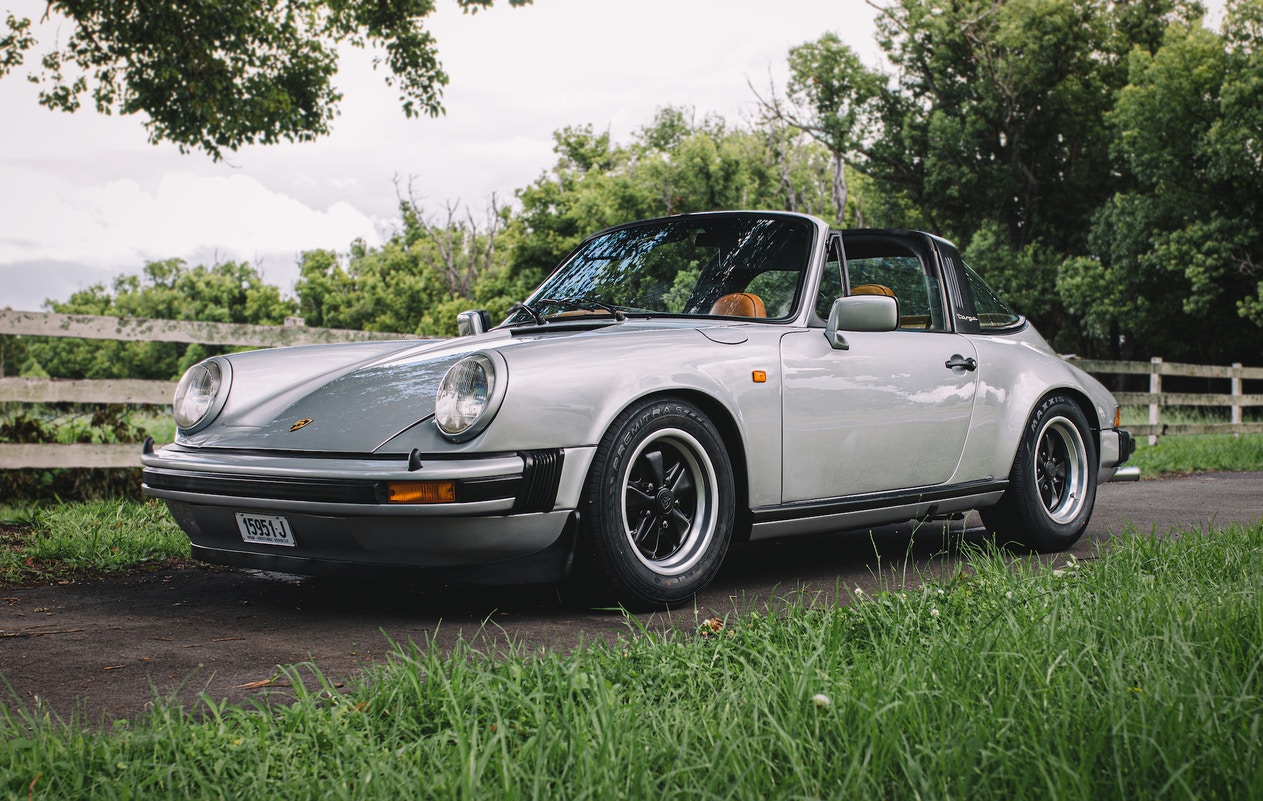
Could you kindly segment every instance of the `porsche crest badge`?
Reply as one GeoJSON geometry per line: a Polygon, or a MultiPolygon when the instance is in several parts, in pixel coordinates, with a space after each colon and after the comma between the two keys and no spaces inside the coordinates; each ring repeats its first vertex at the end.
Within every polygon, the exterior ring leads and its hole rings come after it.
{"type": "Polygon", "coordinates": [[[291,432],[296,431],[304,427],[313,422],[313,420],[309,418],[305,418],[297,421],[291,426],[290,430],[291,432]]]}

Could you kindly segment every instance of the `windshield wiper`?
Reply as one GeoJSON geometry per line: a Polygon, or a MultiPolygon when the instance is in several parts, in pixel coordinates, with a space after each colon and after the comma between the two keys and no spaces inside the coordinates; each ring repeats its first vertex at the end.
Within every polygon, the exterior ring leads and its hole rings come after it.
{"type": "Polygon", "coordinates": [[[523,311],[527,313],[537,325],[543,325],[546,321],[539,312],[530,306],[521,302],[517,302],[509,310],[510,314],[519,311],[523,311]]]}
{"type": "Polygon", "coordinates": [[[600,310],[609,313],[618,321],[626,320],[626,314],[617,306],[587,297],[578,298],[544,298],[539,300],[539,304],[552,304],[575,310],[587,311],[600,310]]]}

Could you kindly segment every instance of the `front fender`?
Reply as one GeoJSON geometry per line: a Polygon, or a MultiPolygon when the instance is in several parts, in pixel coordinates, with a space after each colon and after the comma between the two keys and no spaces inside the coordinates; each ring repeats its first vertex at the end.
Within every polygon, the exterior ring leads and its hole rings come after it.
{"type": "Polygon", "coordinates": [[[404,452],[416,447],[423,453],[514,452],[524,450],[596,446],[619,414],[641,398],[666,394],[703,395],[711,406],[722,410],[733,422],[745,453],[758,456],[758,478],[752,477],[751,498],[779,497],[781,446],[779,351],[780,330],[750,326],[748,334],[719,342],[696,329],[648,331],[625,335],[604,331],[547,342],[512,343],[499,348],[508,366],[507,395],[497,416],[482,434],[466,443],[450,443],[441,436],[431,419],[388,442],[383,449],[404,452]],[[761,371],[766,379],[756,383],[754,371],[761,371]]]}

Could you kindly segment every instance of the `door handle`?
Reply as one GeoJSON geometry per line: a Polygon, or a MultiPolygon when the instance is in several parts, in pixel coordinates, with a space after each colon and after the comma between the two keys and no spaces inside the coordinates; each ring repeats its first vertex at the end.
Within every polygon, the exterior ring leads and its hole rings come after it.
{"type": "Polygon", "coordinates": [[[977,368],[977,363],[975,359],[971,357],[964,357],[959,354],[955,354],[945,362],[945,367],[954,370],[961,369],[971,372],[977,368]]]}

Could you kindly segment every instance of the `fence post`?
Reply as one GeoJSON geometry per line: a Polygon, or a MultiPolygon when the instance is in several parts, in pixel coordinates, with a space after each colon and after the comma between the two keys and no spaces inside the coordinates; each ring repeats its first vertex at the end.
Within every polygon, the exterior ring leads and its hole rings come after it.
{"type": "MultiPolygon", "coordinates": [[[[1152,357],[1151,362],[1150,384],[1149,391],[1151,395],[1160,395],[1162,390],[1162,383],[1160,369],[1163,359],[1159,357],[1152,357]]],[[[1149,408],[1149,424],[1154,427],[1160,424],[1159,399],[1155,397],[1151,401],[1149,408]]],[[[1151,446],[1158,444],[1158,434],[1150,434],[1148,441],[1151,446]]]]}
{"type": "MultiPolygon", "coordinates": [[[[1231,388],[1232,401],[1231,412],[1231,422],[1235,425],[1240,425],[1243,421],[1243,408],[1241,402],[1241,397],[1243,393],[1242,380],[1241,375],[1243,366],[1242,363],[1233,363],[1232,367],[1231,388]]],[[[1240,432],[1235,432],[1235,437],[1240,438],[1240,432]]]]}

